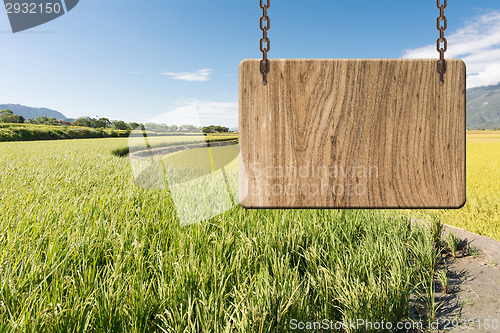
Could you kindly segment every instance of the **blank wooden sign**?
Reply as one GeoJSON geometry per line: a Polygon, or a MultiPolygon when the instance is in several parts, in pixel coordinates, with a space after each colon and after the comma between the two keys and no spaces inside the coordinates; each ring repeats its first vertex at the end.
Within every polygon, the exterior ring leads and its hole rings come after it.
{"type": "Polygon", "coordinates": [[[240,69],[240,203],[246,208],[460,208],[465,202],[465,64],[459,59],[447,60],[448,68],[444,85],[440,85],[435,60],[388,59],[384,60],[342,59],[309,60],[291,59],[271,60],[271,69],[266,87],[262,83],[262,77],[259,71],[259,60],[242,61],[240,69]]]}

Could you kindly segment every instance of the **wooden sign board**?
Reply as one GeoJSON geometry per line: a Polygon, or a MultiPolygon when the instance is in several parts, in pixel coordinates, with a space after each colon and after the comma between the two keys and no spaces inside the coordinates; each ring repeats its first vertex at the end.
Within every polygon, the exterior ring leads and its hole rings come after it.
{"type": "Polygon", "coordinates": [[[435,60],[399,59],[322,59],[312,60],[286,59],[272,60],[267,85],[263,85],[258,60],[248,59],[240,64],[240,121],[240,204],[248,208],[459,208],[465,204],[465,150],[466,70],[463,61],[456,59],[448,60],[444,86],[440,85],[435,60]]]}

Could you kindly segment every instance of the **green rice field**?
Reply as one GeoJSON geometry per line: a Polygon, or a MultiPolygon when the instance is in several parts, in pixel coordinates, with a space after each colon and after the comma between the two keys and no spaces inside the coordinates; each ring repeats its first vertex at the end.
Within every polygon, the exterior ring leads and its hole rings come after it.
{"type": "MultiPolygon", "coordinates": [[[[218,217],[185,227],[180,226],[169,189],[144,189],[135,184],[129,159],[111,154],[113,150],[128,145],[125,138],[0,143],[0,332],[287,332],[292,320],[317,321],[325,318],[342,322],[357,319],[395,321],[408,318],[410,296],[414,295],[429,313],[433,312],[433,282],[437,256],[435,235],[429,230],[410,226],[410,218],[385,216],[385,212],[320,210],[245,210],[237,205],[218,217]]],[[[180,166],[189,156],[179,154],[164,163],[166,169],[180,166]]],[[[168,144],[185,141],[185,137],[156,138],[168,144]]],[[[215,161],[224,152],[214,149],[215,161]]],[[[219,168],[216,164],[203,164],[203,168],[219,168]]],[[[227,146],[232,157],[235,147],[227,146]]]]}

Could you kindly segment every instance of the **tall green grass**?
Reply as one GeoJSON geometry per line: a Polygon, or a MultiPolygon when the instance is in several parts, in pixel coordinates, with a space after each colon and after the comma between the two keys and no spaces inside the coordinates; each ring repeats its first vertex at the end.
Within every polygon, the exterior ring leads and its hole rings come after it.
{"type": "Polygon", "coordinates": [[[250,211],[237,207],[208,221],[183,228],[179,226],[168,190],[144,190],[135,185],[128,160],[113,156],[110,151],[126,144],[126,139],[101,139],[97,140],[53,141],[25,143],[0,143],[0,331],[58,332],[289,332],[290,319],[310,321],[325,319],[344,321],[360,318],[375,321],[407,318],[409,297],[412,292],[423,297],[432,292],[429,281],[433,279],[436,255],[432,234],[427,230],[412,227],[406,218],[391,218],[369,211],[284,210],[268,211],[250,211]]]}

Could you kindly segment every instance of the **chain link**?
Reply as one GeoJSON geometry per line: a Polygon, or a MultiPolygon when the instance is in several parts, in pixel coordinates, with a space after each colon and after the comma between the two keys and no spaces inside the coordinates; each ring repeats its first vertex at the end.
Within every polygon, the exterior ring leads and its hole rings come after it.
{"type": "Polygon", "coordinates": [[[447,8],[447,0],[444,0],[444,4],[441,4],[441,0],[437,0],[437,6],[440,12],[440,14],[437,20],[437,28],[440,34],[437,40],[436,47],[440,57],[437,63],[437,71],[440,76],[440,84],[443,85],[444,83],[444,75],[447,70],[447,66],[445,58],[445,53],[447,50],[447,40],[445,37],[444,33],[447,29],[447,19],[443,11],[447,8]]]}
{"type": "MultiPolygon", "coordinates": [[[[444,12],[447,7],[447,0],[442,0],[437,0],[437,7],[440,13],[437,19],[437,28],[439,32],[439,37],[436,43],[436,48],[439,53],[439,59],[437,63],[437,71],[440,76],[440,85],[444,84],[444,75],[447,70],[447,64],[445,58],[445,53],[447,50],[447,40],[444,33],[447,29],[447,18],[444,12]],[[443,1],[443,4],[440,3],[443,1]]],[[[263,84],[267,85],[267,76],[270,71],[270,62],[266,54],[270,51],[270,40],[268,36],[268,32],[270,28],[270,19],[267,12],[270,7],[270,0],[260,0],[260,6],[263,11],[263,15],[260,19],[260,28],[263,32],[263,36],[260,41],[260,50],[263,54],[263,58],[260,63],[260,71],[263,77],[263,84]]]]}
{"type": "Polygon", "coordinates": [[[267,76],[270,71],[270,62],[267,57],[267,54],[270,50],[270,40],[267,35],[270,28],[270,19],[267,12],[270,6],[270,0],[260,0],[260,6],[263,10],[263,14],[260,20],[260,28],[263,32],[263,36],[260,41],[260,50],[263,54],[263,58],[260,63],[260,71],[263,77],[263,84],[266,85],[267,83],[267,76]]]}

